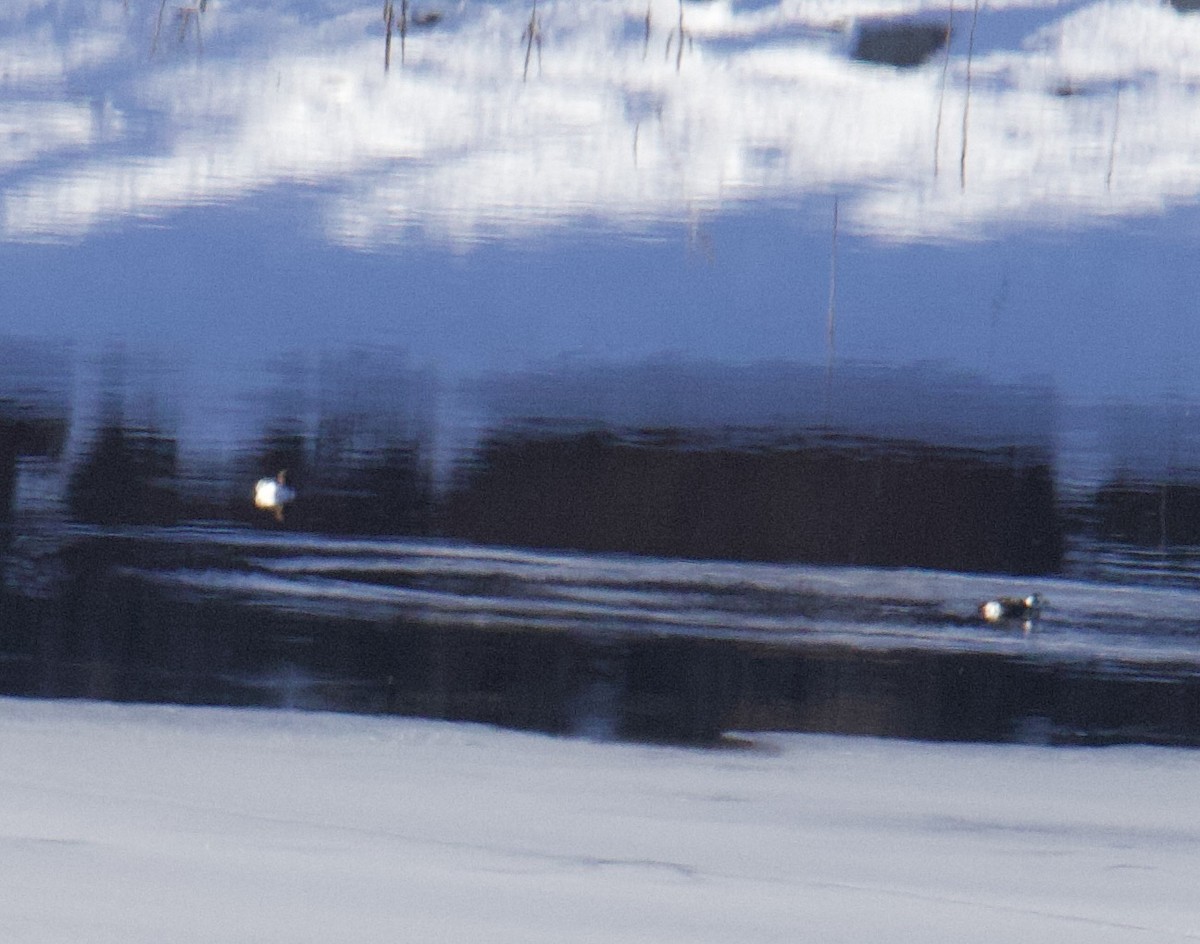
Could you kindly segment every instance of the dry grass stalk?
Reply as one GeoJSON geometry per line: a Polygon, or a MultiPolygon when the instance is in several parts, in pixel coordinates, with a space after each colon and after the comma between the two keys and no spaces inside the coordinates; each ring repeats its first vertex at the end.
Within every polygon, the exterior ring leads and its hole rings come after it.
{"type": "Polygon", "coordinates": [[[534,46],[538,47],[538,74],[541,75],[541,19],[538,15],[538,0],[533,0],[533,9],[529,14],[529,23],[521,34],[521,38],[526,42],[526,65],[521,75],[522,82],[529,82],[529,59],[532,58],[534,46]]]}

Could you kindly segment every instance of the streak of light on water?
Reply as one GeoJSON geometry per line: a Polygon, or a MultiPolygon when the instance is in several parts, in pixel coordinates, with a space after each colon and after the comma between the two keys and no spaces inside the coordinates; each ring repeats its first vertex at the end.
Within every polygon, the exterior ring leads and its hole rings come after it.
{"type": "Polygon", "coordinates": [[[534,629],[628,636],[641,634],[763,642],[797,648],[835,643],[877,651],[917,649],[944,652],[1007,654],[1054,664],[1105,662],[1115,670],[1200,672],[1200,636],[1193,616],[1200,607],[1200,591],[1179,587],[1159,587],[1056,578],[1021,578],[916,570],[671,560],[485,547],[438,541],[337,539],[317,536],[274,535],[222,529],[170,529],[109,533],[110,539],[210,547],[209,566],[166,567],[137,573],[159,584],[202,594],[231,595],[256,604],[313,613],[372,609],[378,619],[398,617],[434,624],[463,623],[496,629],[534,629]],[[978,602],[1014,592],[1039,592],[1048,602],[1030,631],[986,626],[976,615],[978,602]]]}

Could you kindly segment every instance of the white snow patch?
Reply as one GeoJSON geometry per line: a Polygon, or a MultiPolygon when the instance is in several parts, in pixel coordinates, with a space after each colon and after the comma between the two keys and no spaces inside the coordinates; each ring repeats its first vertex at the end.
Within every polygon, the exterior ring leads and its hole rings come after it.
{"type": "Polygon", "coordinates": [[[1154,748],[1069,749],[940,745],[814,736],[763,736],[754,749],[704,751],[566,740],[437,722],[313,714],[0,700],[0,939],[9,942],[308,942],[421,941],[554,942],[962,942],[1166,942],[1200,939],[1200,902],[1194,892],[1200,840],[1195,793],[1200,753],[1154,748]]]}

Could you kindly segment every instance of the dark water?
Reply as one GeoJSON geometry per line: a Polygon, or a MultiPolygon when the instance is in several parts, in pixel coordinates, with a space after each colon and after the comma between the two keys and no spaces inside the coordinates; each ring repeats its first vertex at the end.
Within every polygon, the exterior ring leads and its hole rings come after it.
{"type": "MultiPolygon", "coordinates": [[[[834,388],[816,413],[840,417],[841,429],[817,424],[802,408],[779,417],[788,390],[825,389],[824,371],[784,365],[739,372],[675,363],[669,368],[501,378],[474,392],[490,405],[475,443],[439,460],[432,422],[419,411],[353,417],[356,386],[326,390],[325,408],[306,430],[268,421],[260,438],[219,457],[185,456],[169,429],[126,425],[112,389],[104,397],[113,412],[72,451],[71,419],[51,370],[7,402],[3,426],[5,499],[2,688],[8,694],[388,712],[489,722],[561,733],[709,742],[732,730],[789,729],[940,739],[1200,743],[1200,657],[1193,508],[1200,486],[1181,478],[1135,481],[1123,469],[1086,486],[1061,479],[1054,413],[1022,409],[1032,395],[930,370],[843,372],[868,404],[902,386],[908,405],[858,421],[834,388]],[[983,599],[1033,592],[1048,601],[1033,623],[985,624],[976,611],[983,599]],[[278,518],[251,502],[252,482],[283,468],[297,494],[278,518]],[[658,415],[676,425],[634,426],[621,400],[658,415]],[[950,407],[911,409],[914,397],[943,398],[952,381],[961,384],[950,407]],[[663,396],[664,375],[693,391],[684,404],[663,396]],[[776,403],[774,427],[747,404],[776,403]],[[579,409],[587,401],[609,405],[585,421],[579,409]]],[[[433,394],[416,375],[397,374],[394,384],[425,404],[433,394]]],[[[20,348],[24,364],[38,363],[37,347],[20,348]]]]}
{"type": "Polygon", "coordinates": [[[981,740],[1197,743],[1200,562],[1200,269],[1195,265],[1200,21],[1186,3],[1086,2],[898,7],[895,18],[849,0],[836,10],[767,2],[544,3],[540,58],[519,41],[531,10],[508,0],[458,6],[387,44],[378,14],[353,0],[216,2],[176,12],[150,0],[36,0],[0,8],[0,684],[10,694],[270,705],[467,718],[564,733],[711,742],[727,731],[773,728],[981,740]],[[979,602],[1037,592],[1047,601],[1032,626],[982,624],[979,602]],[[253,506],[255,481],[282,473],[294,495],[278,515],[253,506]]]}
{"type": "Polygon", "coordinates": [[[1196,744],[1198,683],[1194,623],[1179,592],[1142,592],[1135,606],[1119,588],[1042,580],[1032,584],[1055,596],[1033,628],[984,626],[972,613],[975,601],[996,579],[924,572],[709,563],[510,551],[444,542],[307,538],[207,528],[76,531],[58,556],[60,595],[38,597],[6,592],[3,685],[12,694],[385,712],[490,722],[559,733],[708,742],[728,731],[778,730],[829,731],[940,739],[1196,744]]]}

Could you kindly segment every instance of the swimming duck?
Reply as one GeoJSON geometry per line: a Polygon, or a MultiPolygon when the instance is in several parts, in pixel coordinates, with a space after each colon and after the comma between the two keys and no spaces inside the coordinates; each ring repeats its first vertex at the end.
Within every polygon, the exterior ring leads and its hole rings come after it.
{"type": "Polygon", "coordinates": [[[1003,597],[983,602],[979,607],[980,616],[987,622],[994,624],[1013,621],[1023,621],[1027,630],[1039,615],[1042,602],[1041,596],[1035,593],[1021,598],[1003,597]]]}
{"type": "Polygon", "coordinates": [[[254,503],[257,508],[273,511],[276,520],[282,523],[284,519],[284,508],[287,503],[295,499],[296,495],[295,490],[286,484],[286,470],[281,470],[274,478],[266,477],[259,479],[256,483],[254,489],[254,503]]]}

